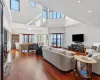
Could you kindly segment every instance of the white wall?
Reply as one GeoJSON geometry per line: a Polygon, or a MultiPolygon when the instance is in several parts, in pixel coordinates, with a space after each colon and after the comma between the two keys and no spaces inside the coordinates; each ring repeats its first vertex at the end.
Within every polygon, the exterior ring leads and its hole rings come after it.
{"type": "Polygon", "coordinates": [[[58,27],[64,27],[69,26],[80,23],[80,22],[77,21],[73,19],[66,16],[64,17],[66,18],[53,19],[46,19],[47,23],[46,21],[46,26],[49,27],[55,27],[53,26],[58,27]]]}
{"type": "Polygon", "coordinates": [[[49,27],[48,29],[48,33],[65,33],[65,27],[49,27]]]}
{"type": "Polygon", "coordinates": [[[4,0],[4,3],[5,5],[3,9],[3,14],[4,12],[3,17],[3,25],[4,27],[7,31],[7,50],[8,52],[11,48],[11,33],[12,29],[11,31],[12,18],[9,6],[10,1],[9,3],[10,0],[4,0]]]}
{"type": "Polygon", "coordinates": [[[93,26],[80,23],[75,25],[74,25],[67,27],[66,28],[66,32],[65,30],[66,34],[66,46],[67,46],[73,43],[72,40],[72,34],[84,34],[84,40],[83,44],[87,46],[91,46],[92,44],[96,42],[100,42],[100,27],[93,26]]]}
{"type": "Polygon", "coordinates": [[[11,23],[9,23],[9,22],[5,16],[4,14],[3,21],[3,25],[5,29],[9,32],[11,32],[11,23]]]}
{"type": "Polygon", "coordinates": [[[16,23],[12,23],[11,27],[12,29],[12,34],[43,34],[47,33],[46,28],[45,27],[41,27],[31,26],[23,24],[16,23]],[[28,30],[28,28],[31,28],[31,30],[28,30]]]}
{"type": "Polygon", "coordinates": [[[47,27],[48,25],[48,27],[53,26],[65,26],[65,18],[60,18],[62,19],[48,19],[47,27]]]}
{"type": "Polygon", "coordinates": [[[22,43],[23,42],[23,38],[22,34],[34,34],[34,43],[37,43],[37,35],[40,34],[48,34],[48,28],[43,27],[39,27],[28,25],[16,23],[12,23],[11,27],[12,29],[12,34],[20,34],[20,42],[18,43],[22,43]],[[28,28],[33,28],[30,30],[28,30],[28,28]]]}
{"type": "Polygon", "coordinates": [[[36,3],[36,7],[31,7],[30,4],[30,0],[20,0],[20,11],[11,10],[12,15],[13,19],[13,22],[17,23],[21,23],[26,24],[31,21],[33,20],[34,21],[36,17],[40,15],[41,13],[42,15],[42,11],[43,7],[37,4],[36,3]]]}
{"type": "Polygon", "coordinates": [[[4,0],[5,5],[3,9],[4,20],[4,24],[8,23],[10,25],[5,27],[9,27],[12,22],[12,18],[10,10],[10,6],[9,8],[10,4],[9,6],[10,2],[9,1],[11,0],[4,0]]]}

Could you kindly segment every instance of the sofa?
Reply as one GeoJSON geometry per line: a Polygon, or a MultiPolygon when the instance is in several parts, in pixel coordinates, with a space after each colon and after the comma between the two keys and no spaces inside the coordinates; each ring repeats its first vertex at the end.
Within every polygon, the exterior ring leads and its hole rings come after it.
{"type": "Polygon", "coordinates": [[[97,59],[97,63],[96,63],[92,65],[92,69],[93,73],[95,73],[99,75],[100,75],[100,53],[96,53],[92,55],[92,59],[93,57],[96,61],[97,59]]]}
{"type": "Polygon", "coordinates": [[[86,51],[88,54],[90,56],[97,52],[100,52],[100,43],[94,43],[91,47],[90,49],[86,49],[86,51]]]}
{"type": "Polygon", "coordinates": [[[73,62],[74,58],[71,53],[73,52],[65,50],[64,50],[52,48],[43,47],[42,49],[43,51],[43,58],[49,62],[62,71],[69,71],[73,69],[75,65],[74,60],[73,62]]]}
{"type": "Polygon", "coordinates": [[[24,51],[23,50],[28,52],[30,50],[36,50],[37,46],[38,48],[38,43],[23,43],[25,44],[20,44],[19,47],[20,52],[24,51]]]}

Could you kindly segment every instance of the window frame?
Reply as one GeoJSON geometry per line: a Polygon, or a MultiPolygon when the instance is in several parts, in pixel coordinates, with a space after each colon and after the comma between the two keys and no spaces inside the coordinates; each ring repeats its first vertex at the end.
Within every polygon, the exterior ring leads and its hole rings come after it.
{"type": "Polygon", "coordinates": [[[33,36],[35,35],[33,34],[22,34],[23,36],[23,43],[25,43],[25,35],[27,35],[28,36],[28,42],[26,43],[30,43],[30,38],[29,37],[30,35],[31,37],[31,43],[32,41],[32,36],[33,36]]]}
{"type": "Polygon", "coordinates": [[[57,19],[60,19],[61,17],[61,15],[58,11],[57,13],[57,19]],[[60,18],[58,18],[58,14],[60,14],[60,18]]]}
{"type": "Polygon", "coordinates": [[[49,11],[49,19],[53,19],[53,11],[49,11]],[[52,12],[52,18],[50,18],[50,12],[52,12]]]}
{"type": "Polygon", "coordinates": [[[62,39],[61,35],[63,35],[63,33],[54,33],[50,34],[53,36],[51,40],[52,40],[53,43],[55,39],[56,39],[55,47],[53,44],[52,46],[52,44],[51,42],[52,47],[58,48],[62,48],[63,43],[62,45],[62,43],[63,39],[62,41],[63,37],[62,39]],[[60,46],[58,46],[58,40],[60,40],[60,46]],[[57,36],[59,34],[60,34],[60,37],[59,39],[57,36]],[[54,35],[56,35],[56,38],[55,37],[54,39],[54,35]]]}
{"type": "Polygon", "coordinates": [[[4,68],[3,65],[4,65],[3,61],[4,57],[3,52],[4,54],[3,50],[4,52],[3,45],[3,28],[4,30],[3,23],[3,12],[4,14],[3,8],[3,4],[0,0],[1,10],[1,19],[0,17],[1,21],[1,26],[0,24],[1,28],[1,33],[0,31],[1,39],[1,48],[0,46],[1,50],[1,58],[0,56],[1,60],[1,69],[0,67],[1,73],[0,71],[1,75],[1,80],[3,80],[4,76],[3,75],[4,71],[3,73],[4,68]]]}
{"type": "Polygon", "coordinates": [[[32,1],[33,0],[29,0],[29,5],[33,8],[36,7],[36,2],[32,1]],[[33,7],[30,3],[30,1],[34,2],[35,4],[35,6],[33,7]]]}
{"type": "Polygon", "coordinates": [[[48,19],[48,10],[45,6],[42,11],[42,18],[44,19],[48,19]],[[47,12],[46,13],[46,18],[43,18],[43,11],[47,12]]]}
{"type": "Polygon", "coordinates": [[[53,11],[53,19],[57,19],[57,12],[56,11],[53,11]],[[54,18],[54,12],[56,13],[56,18],[54,18]]]}
{"type": "Polygon", "coordinates": [[[65,17],[65,15],[63,13],[64,17],[62,17],[62,15],[61,13],[61,18],[66,18],[65,17]]]}
{"type": "MultiPolygon", "coordinates": [[[[62,14],[58,12],[51,10],[49,12],[49,19],[59,19],[64,18],[66,18],[64,17],[66,16],[62,17],[62,14]],[[52,12],[52,17],[53,18],[50,18],[50,12],[52,12]],[[54,18],[54,14],[53,13],[56,12],[56,18],[54,18]],[[60,16],[59,18],[58,17],[58,13],[60,16]]],[[[64,15],[64,14],[63,13],[63,15],[64,15]]]]}
{"type": "Polygon", "coordinates": [[[19,6],[18,4],[19,8],[18,10],[16,10],[11,8],[11,4],[12,6],[11,1],[13,0],[10,0],[10,9],[16,11],[20,12],[18,11],[20,11],[20,0],[19,1],[19,6]]]}

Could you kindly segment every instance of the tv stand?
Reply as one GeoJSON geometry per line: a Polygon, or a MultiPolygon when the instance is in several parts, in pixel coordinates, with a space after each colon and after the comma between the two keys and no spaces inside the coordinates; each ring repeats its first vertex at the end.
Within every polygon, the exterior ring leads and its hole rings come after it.
{"type": "Polygon", "coordinates": [[[84,52],[84,45],[80,43],[76,43],[78,44],[71,44],[71,50],[75,51],[84,52]]]}

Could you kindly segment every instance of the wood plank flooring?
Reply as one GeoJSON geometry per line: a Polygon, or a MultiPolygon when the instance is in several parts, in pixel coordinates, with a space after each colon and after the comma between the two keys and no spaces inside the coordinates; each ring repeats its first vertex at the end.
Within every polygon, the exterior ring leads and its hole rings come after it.
{"type": "MultiPolygon", "coordinates": [[[[76,74],[75,72],[64,73],[60,71],[55,67],[41,57],[39,56],[35,56],[35,53],[34,52],[30,53],[21,53],[18,51],[13,49],[12,51],[11,49],[12,60],[11,58],[12,62],[12,65],[10,73],[6,78],[3,79],[5,80],[81,80],[76,74]],[[35,79],[34,78],[35,76],[35,79]]],[[[93,80],[100,80],[100,76],[94,76],[93,74],[93,80]]]]}

